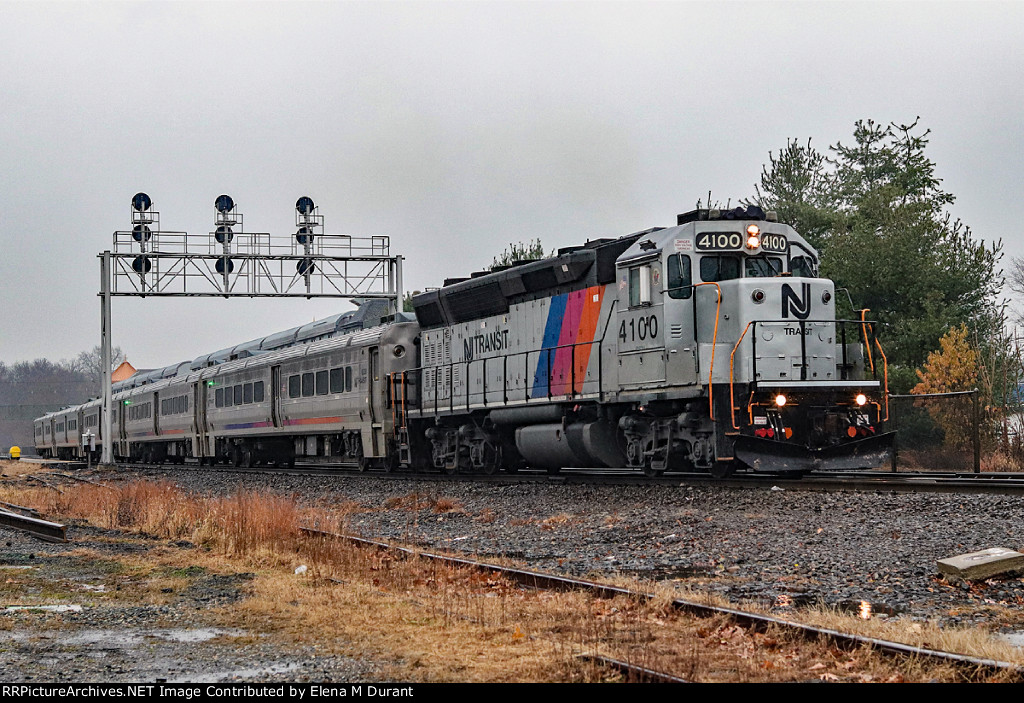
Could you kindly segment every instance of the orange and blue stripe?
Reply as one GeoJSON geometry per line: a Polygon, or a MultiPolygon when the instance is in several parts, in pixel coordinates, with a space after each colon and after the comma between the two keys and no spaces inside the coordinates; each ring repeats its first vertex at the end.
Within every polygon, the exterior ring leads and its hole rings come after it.
{"type": "Polygon", "coordinates": [[[565,395],[582,392],[588,366],[599,321],[605,286],[597,286],[551,297],[531,394],[533,398],[565,395]]]}

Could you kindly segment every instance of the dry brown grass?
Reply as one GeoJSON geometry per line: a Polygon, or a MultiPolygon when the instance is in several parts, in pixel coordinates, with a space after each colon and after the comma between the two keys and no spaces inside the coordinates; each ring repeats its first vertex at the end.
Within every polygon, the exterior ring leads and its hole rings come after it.
{"type": "Polygon", "coordinates": [[[540,523],[540,529],[547,531],[553,531],[561,527],[581,523],[581,517],[565,513],[561,513],[544,519],[540,523]]]}
{"type": "MultiPolygon", "coordinates": [[[[272,494],[245,492],[224,499],[189,496],[167,482],[135,482],[108,489],[86,485],[64,495],[39,489],[0,487],[0,498],[33,505],[54,516],[71,516],[109,527],[203,545],[201,551],[160,545],[125,567],[133,596],[147,603],[166,603],[189,582],[185,567],[198,566],[221,573],[256,571],[249,599],[208,613],[222,624],[269,634],[281,643],[317,644],[320,650],[393,662],[389,678],[412,681],[591,681],[617,678],[601,668],[579,662],[577,654],[604,654],[699,681],[796,681],[814,679],[859,681],[960,680],[951,667],[887,659],[865,649],[850,652],[806,642],[783,631],[751,632],[721,617],[697,618],[678,613],[669,604],[676,592],[662,587],[653,600],[625,596],[602,600],[586,594],[524,591],[502,578],[467,569],[459,569],[328,538],[303,536],[298,527],[305,523],[330,531],[344,531],[346,516],[320,509],[302,509],[293,499],[272,494]],[[302,576],[293,573],[299,564],[309,568],[302,576]]],[[[988,648],[964,634],[923,628],[902,633],[903,640],[1007,659],[1009,651],[988,648]]],[[[821,613],[835,629],[850,630],[855,624],[850,617],[821,613]]],[[[400,505],[435,506],[439,501],[410,493],[400,505]]],[[[573,522],[572,515],[548,517],[553,528],[573,522]]],[[[891,622],[892,632],[873,630],[866,633],[895,638],[901,625],[891,622]]],[[[87,553],[71,552],[77,558],[90,558],[87,553]]]]}
{"type": "Polygon", "coordinates": [[[28,474],[34,474],[44,472],[44,468],[42,464],[20,461],[0,460],[0,474],[6,475],[3,478],[20,478],[28,474]]]}

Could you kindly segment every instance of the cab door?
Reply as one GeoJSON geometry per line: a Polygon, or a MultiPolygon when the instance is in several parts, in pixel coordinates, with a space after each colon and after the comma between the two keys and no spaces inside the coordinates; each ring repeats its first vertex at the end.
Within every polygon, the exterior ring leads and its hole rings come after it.
{"type": "Polygon", "coordinates": [[[283,394],[281,384],[281,367],[278,365],[271,368],[271,381],[270,386],[271,396],[270,401],[272,426],[276,428],[282,426],[280,400],[283,394]]]}
{"type": "Polygon", "coordinates": [[[666,381],[665,319],[662,287],[663,269],[658,253],[649,256],[619,264],[618,273],[619,289],[617,339],[620,387],[624,390],[637,390],[664,386],[666,381]]]}
{"type": "Polygon", "coordinates": [[[193,410],[192,417],[193,423],[192,427],[193,437],[193,455],[198,458],[207,456],[207,427],[206,423],[207,383],[200,379],[193,384],[193,410]]]}
{"type": "Polygon", "coordinates": [[[697,350],[694,320],[694,294],[691,256],[683,253],[670,253],[665,260],[665,283],[663,292],[664,314],[666,333],[665,341],[666,357],[666,376],[668,385],[694,385],[697,381],[697,350]]]}
{"type": "Polygon", "coordinates": [[[365,456],[372,457],[379,457],[383,455],[384,445],[384,430],[382,422],[385,413],[384,402],[384,385],[381,378],[380,369],[379,350],[377,346],[369,347],[368,401],[370,417],[370,440],[368,444],[366,433],[363,434],[363,451],[365,456]]]}

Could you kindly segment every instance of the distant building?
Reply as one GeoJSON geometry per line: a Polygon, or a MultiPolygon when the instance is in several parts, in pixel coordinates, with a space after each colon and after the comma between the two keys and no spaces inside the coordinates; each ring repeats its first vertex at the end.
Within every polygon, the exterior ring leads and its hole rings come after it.
{"type": "Polygon", "coordinates": [[[137,371],[126,359],[112,373],[111,378],[112,382],[122,381],[129,378],[134,375],[137,371]]]}

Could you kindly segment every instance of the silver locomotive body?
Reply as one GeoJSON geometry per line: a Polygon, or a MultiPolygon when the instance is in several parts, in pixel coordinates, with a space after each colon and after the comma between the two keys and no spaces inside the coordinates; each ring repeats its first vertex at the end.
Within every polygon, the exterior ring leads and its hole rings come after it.
{"type": "Polygon", "coordinates": [[[885,460],[892,438],[881,432],[885,414],[882,382],[865,376],[866,369],[885,375],[867,321],[836,321],[833,282],[817,277],[817,254],[790,226],[768,221],[756,208],[740,212],[697,211],[680,216],[679,225],[558,251],[558,256],[472,277],[413,299],[422,332],[421,400],[404,415],[410,455],[429,452],[431,463],[442,470],[513,470],[521,463],[555,469],[568,466],[633,467],[655,475],[667,469],[706,470],[724,476],[740,465],[765,472],[875,465],[885,460]]]}

